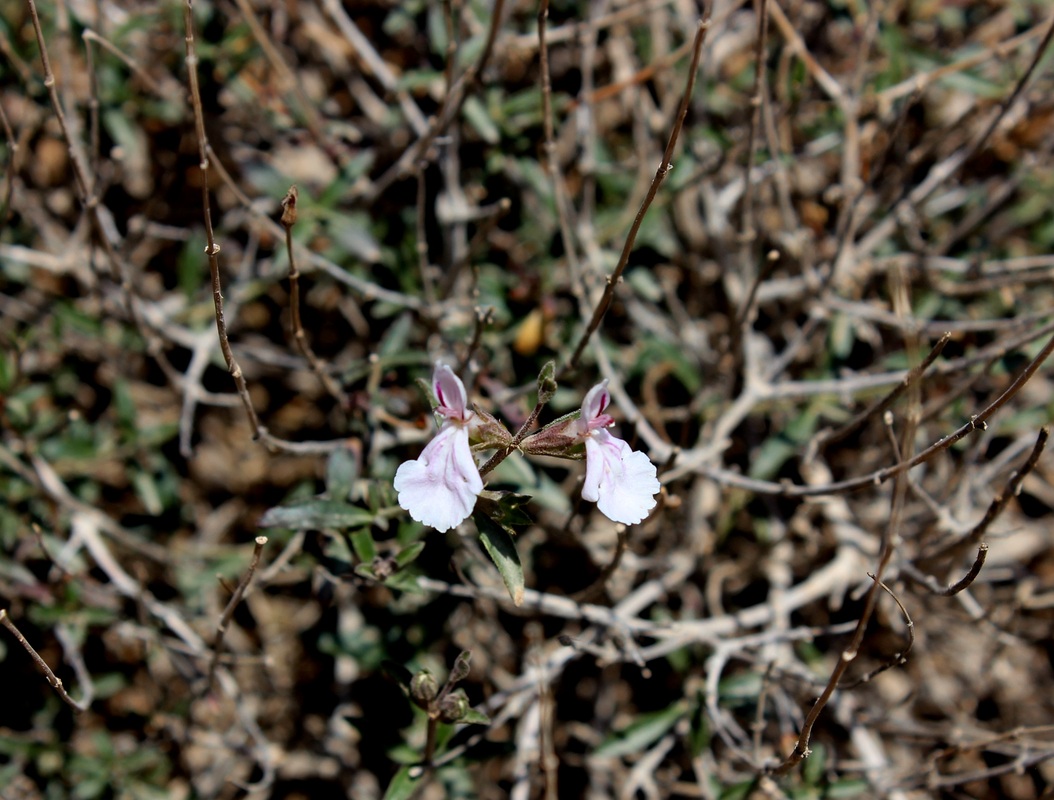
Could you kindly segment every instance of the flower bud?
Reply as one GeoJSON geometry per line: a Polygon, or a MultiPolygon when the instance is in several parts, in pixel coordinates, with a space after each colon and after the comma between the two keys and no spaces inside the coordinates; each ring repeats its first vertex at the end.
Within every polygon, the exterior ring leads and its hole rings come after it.
{"type": "Polygon", "coordinates": [[[473,404],[474,414],[469,427],[472,446],[478,450],[485,450],[505,448],[511,446],[513,440],[513,436],[502,423],[489,413],[473,404]]]}
{"type": "Polygon", "coordinates": [[[470,669],[471,651],[462,651],[457,658],[448,678],[448,682],[451,686],[463,680],[468,676],[470,669]]]}
{"type": "Polygon", "coordinates": [[[556,366],[554,361],[550,360],[543,367],[538,377],[538,404],[545,404],[549,403],[559,387],[555,378],[556,372],[556,366]]]}
{"type": "Polygon", "coordinates": [[[523,440],[519,448],[523,453],[531,455],[545,455],[579,460],[584,457],[584,450],[578,422],[581,412],[575,411],[552,422],[523,440]]]}
{"type": "Polygon", "coordinates": [[[467,715],[470,708],[468,699],[463,690],[456,690],[441,698],[438,705],[439,721],[450,724],[459,722],[467,715]]]}
{"type": "Polygon", "coordinates": [[[414,675],[410,684],[410,694],[411,698],[416,705],[423,709],[427,709],[438,694],[439,690],[438,682],[432,674],[427,670],[422,670],[414,675]]]}

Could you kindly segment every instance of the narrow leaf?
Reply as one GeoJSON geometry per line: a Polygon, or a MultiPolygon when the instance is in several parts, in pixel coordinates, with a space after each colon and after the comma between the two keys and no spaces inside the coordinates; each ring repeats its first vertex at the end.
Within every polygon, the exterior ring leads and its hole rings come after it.
{"type": "Polygon", "coordinates": [[[363,564],[371,564],[376,556],[376,549],[372,534],[369,528],[365,527],[355,531],[350,534],[351,544],[356,556],[363,564]]]}
{"type": "Polygon", "coordinates": [[[332,500],[312,500],[290,506],[270,508],[259,522],[259,527],[280,527],[298,529],[344,528],[357,527],[370,524],[374,516],[364,509],[343,502],[332,500]]]}
{"type": "Polygon", "coordinates": [[[491,721],[489,717],[484,713],[475,709],[470,708],[465,715],[460,721],[463,724],[472,724],[489,725],[491,721]]]}
{"type": "Polygon", "coordinates": [[[407,566],[417,559],[425,547],[425,543],[421,540],[405,547],[396,554],[395,561],[399,568],[403,568],[407,566]]]}
{"type": "Polygon", "coordinates": [[[415,768],[411,766],[404,766],[396,774],[389,785],[384,795],[383,800],[409,800],[418,788],[419,778],[412,777],[412,772],[415,768]]]}
{"type": "Polygon", "coordinates": [[[480,534],[482,544],[496,566],[506,586],[515,605],[521,606],[524,596],[524,573],[512,538],[506,530],[488,517],[481,514],[474,514],[473,516],[480,534]]]}
{"type": "Polygon", "coordinates": [[[618,757],[643,752],[669,731],[688,711],[687,703],[678,702],[663,710],[643,715],[623,730],[599,745],[593,755],[605,757],[618,757]]]}

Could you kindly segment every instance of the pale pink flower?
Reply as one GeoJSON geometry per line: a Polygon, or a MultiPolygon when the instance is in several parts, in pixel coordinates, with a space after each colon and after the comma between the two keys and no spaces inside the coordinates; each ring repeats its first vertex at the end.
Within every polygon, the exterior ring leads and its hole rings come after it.
{"type": "Polygon", "coordinates": [[[655,467],[644,453],[632,450],[626,442],[614,436],[607,430],[615,421],[604,412],[610,401],[606,380],[591,389],[584,398],[578,423],[580,438],[584,440],[586,455],[586,471],[582,492],[582,499],[596,502],[600,511],[614,521],[630,525],[640,522],[656,504],[655,496],[660,488],[655,467]]]}
{"type": "Polygon", "coordinates": [[[471,451],[469,440],[469,426],[475,413],[468,408],[466,391],[462,382],[447,365],[436,363],[431,384],[439,406],[434,411],[444,418],[438,432],[425,448],[418,459],[405,462],[397,470],[394,480],[400,506],[409,512],[412,518],[443,532],[459,524],[471,514],[478,495],[483,489],[483,482],[471,451]]]}

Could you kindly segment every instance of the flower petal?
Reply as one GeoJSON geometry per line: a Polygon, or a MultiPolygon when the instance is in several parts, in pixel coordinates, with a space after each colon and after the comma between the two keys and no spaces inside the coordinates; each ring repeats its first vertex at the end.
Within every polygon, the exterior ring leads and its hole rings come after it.
{"type": "Polygon", "coordinates": [[[581,419],[587,423],[596,418],[604,411],[610,401],[610,395],[607,390],[607,385],[608,381],[606,379],[596,385],[586,394],[581,407],[581,419]]]}
{"type": "Polygon", "coordinates": [[[457,525],[470,515],[475,505],[477,495],[483,490],[483,483],[470,449],[468,428],[455,423],[448,423],[443,425],[418,459],[405,462],[397,470],[394,481],[400,506],[409,512],[412,518],[443,532],[457,525]]]}
{"type": "Polygon", "coordinates": [[[632,450],[626,442],[612,435],[607,430],[597,430],[585,439],[587,467],[582,493],[583,499],[596,502],[600,511],[614,521],[626,524],[639,523],[656,504],[655,495],[660,489],[655,467],[644,453],[632,450]]]}
{"type": "Polygon", "coordinates": [[[468,419],[467,406],[467,394],[463,382],[456,376],[451,368],[441,362],[437,362],[435,366],[432,380],[433,390],[440,407],[436,409],[443,417],[464,420],[468,419]]]}

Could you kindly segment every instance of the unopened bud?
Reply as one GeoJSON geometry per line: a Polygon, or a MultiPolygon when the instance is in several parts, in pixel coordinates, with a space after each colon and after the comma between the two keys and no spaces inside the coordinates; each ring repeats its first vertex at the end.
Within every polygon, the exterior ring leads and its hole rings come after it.
{"type": "Polygon", "coordinates": [[[456,723],[462,720],[467,714],[470,708],[467,696],[462,690],[456,690],[443,697],[439,702],[438,712],[440,721],[449,724],[456,723]]]}
{"type": "Polygon", "coordinates": [[[580,412],[576,411],[556,420],[524,439],[518,447],[523,453],[533,455],[545,455],[573,459],[583,459],[584,451],[580,420],[580,412]]]}
{"type": "Polygon", "coordinates": [[[538,377],[538,404],[548,404],[556,392],[558,385],[555,377],[556,373],[556,366],[554,361],[550,360],[543,367],[538,377]]]}
{"type": "Polygon", "coordinates": [[[489,413],[474,405],[473,410],[474,414],[470,423],[470,438],[473,445],[479,449],[494,449],[512,447],[513,436],[502,423],[489,413]]]}
{"type": "Polygon", "coordinates": [[[461,651],[452,668],[447,682],[452,685],[463,680],[468,676],[470,669],[471,651],[461,651]]]}
{"type": "Polygon", "coordinates": [[[287,194],[281,202],[282,209],[281,222],[284,227],[289,228],[293,226],[297,220],[297,210],[298,192],[297,187],[294,185],[289,189],[287,194]]]}
{"type": "Polygon", "coordinates": [[[422,709],[426,709],[436,697],[439,691],[438,683],[434,676],[427,670],[423,670],[414,675],[410,684],[410,694],[411,698],[416,705],[422,709]]]}

